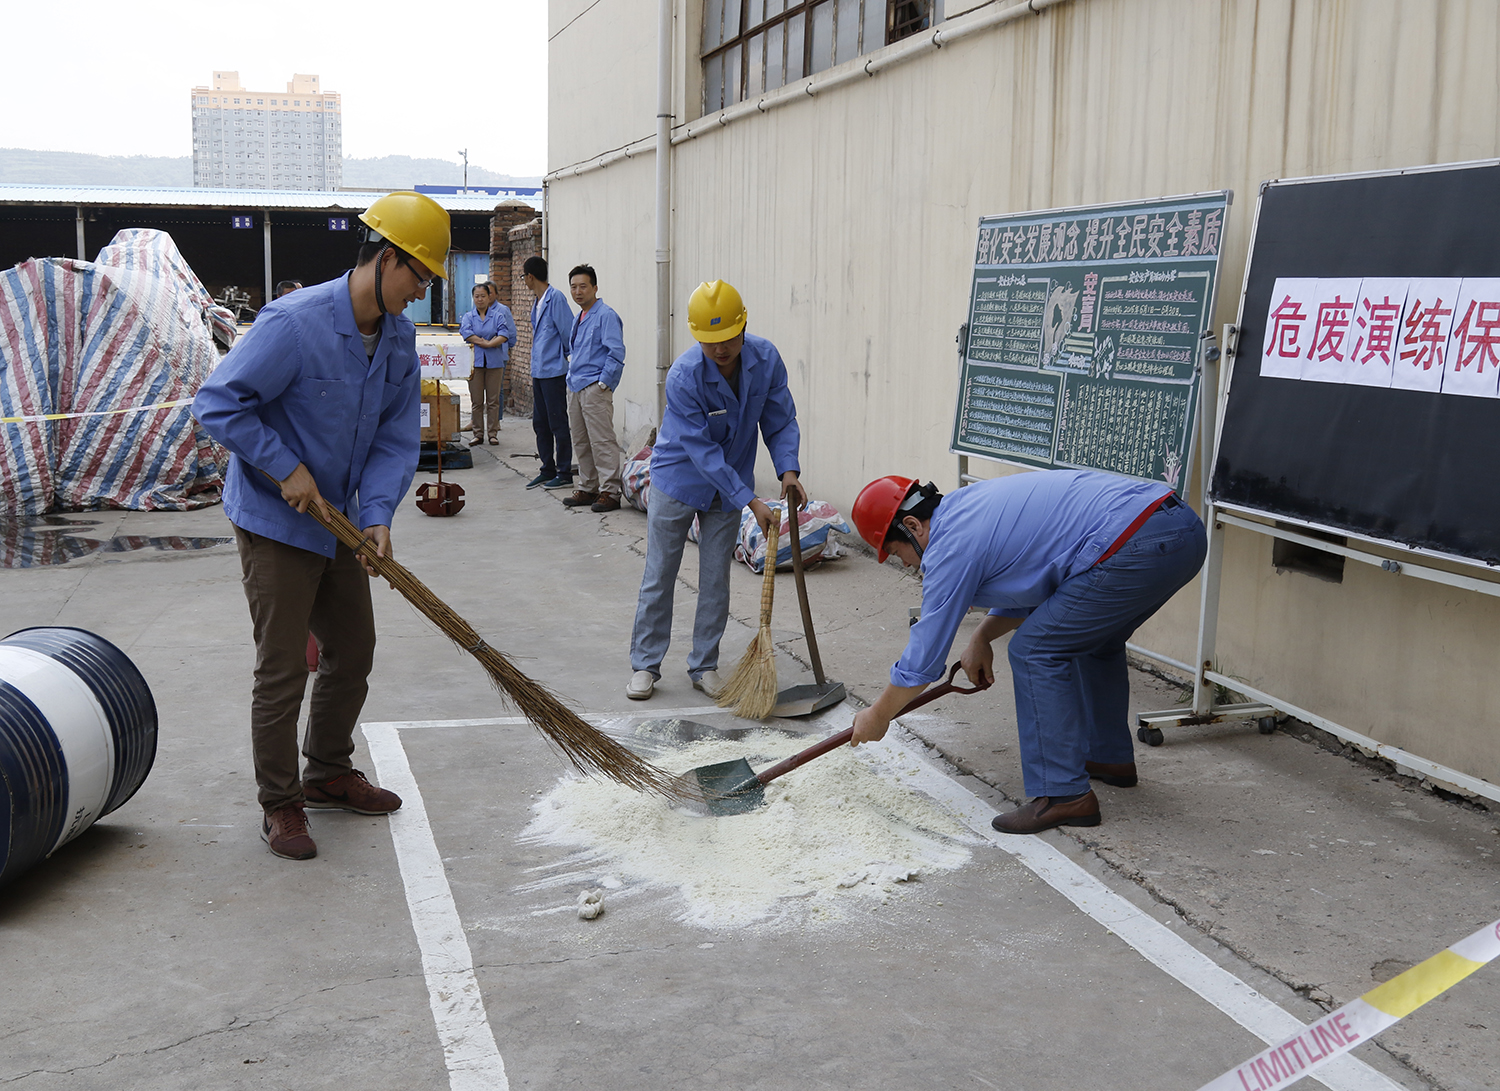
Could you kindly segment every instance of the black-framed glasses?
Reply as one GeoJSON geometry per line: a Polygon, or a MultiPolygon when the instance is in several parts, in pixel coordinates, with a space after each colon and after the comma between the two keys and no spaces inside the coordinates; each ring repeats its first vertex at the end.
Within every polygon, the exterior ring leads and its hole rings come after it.
{"type": "Polygon", "coordinates": [[[408,260],[402,259],[400,263],[414,273],[419,290],[424,292],[430,288],[433,283],[437,278],[435,274],[427,276],[424,280],[418,271],[417,266],[408,260]]]}

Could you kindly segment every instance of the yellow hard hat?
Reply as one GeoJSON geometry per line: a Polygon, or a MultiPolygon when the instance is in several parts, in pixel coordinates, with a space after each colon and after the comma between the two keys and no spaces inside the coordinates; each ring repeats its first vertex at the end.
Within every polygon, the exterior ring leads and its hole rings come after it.
{"type": "Polygon", "coordinates": [[[701,283],[693,292],[689,302],[688,323],[690,331],[698,342],[716,343],[728,340],[739,334],[746,326],[747,312],[740,295],[733,286],[721,280],[701,283]]]}
{"type": "Polygon", "coordinates": [[[358,218],[392,244],[418,260],[438,277],[446,277],[445,264],[451,238],[449,213],[429,196],[411,191],[397,191],[378,198],[358,218]]]}

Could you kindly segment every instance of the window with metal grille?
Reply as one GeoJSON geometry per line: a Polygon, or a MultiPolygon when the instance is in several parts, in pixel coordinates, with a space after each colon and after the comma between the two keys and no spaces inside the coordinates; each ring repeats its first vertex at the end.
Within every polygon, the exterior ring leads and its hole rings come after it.
{"type": "Polygon", "coordinates": [[[704,0],[703,34],[700,54],[704,75],[703,110],[707,113],[788,84],[925,29],[941,16],[942,0],[704,0]]]}

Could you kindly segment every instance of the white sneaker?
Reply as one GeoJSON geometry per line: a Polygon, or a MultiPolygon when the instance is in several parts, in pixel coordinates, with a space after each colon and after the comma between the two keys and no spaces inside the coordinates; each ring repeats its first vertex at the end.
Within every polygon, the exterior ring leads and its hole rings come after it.
{"type": "Polygon", "coordinates": [[[717,700],[722,693],[726,684],[716,670],[708,670],[693,681],[693,688],[703,692],[711,699],[717,700]]]}
{"type": "Polygon", "coordinates": [[[649,698],[653,695],[655,678],[651,672],[646,670],[635,671],[625,691],[628,698],[636,700],[644,700],[649,698]]]}

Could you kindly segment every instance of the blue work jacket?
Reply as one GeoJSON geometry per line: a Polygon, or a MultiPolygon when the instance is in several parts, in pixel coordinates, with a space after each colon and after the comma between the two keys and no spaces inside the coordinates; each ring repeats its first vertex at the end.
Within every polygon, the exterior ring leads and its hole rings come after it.
{"type": "Polygon", "coordinates": [[[1141,481],[1095,471],[1048,470],[1024,473],[983,481],[945,495],[931,517],[928,544],[922,556],[922,604],[920,620],[910,629],[907,647],[889,675],[897,686],[923,686],[945,676],[947,657],[962,618],[971,605],[986,608],[993,614],[1024,617],[1049,597],[1064,581],[1089,569],[1143,511],[1172,491],[1162,483],[1141,481]]]}
{"type": "Polygon", "coordinates": [[[532,337],[531,354],[531,373],[534,378],[548,378],[565,376],[568,366],[568,344],[573,318],[571,310],[560,292],[550,285],[534,303],[531,312],[532,337]]]}
{"type": "Polygon", "coordinates": [[[472,345],[475,368],[504,367],[508,360],[510,347],[515,341],[516,331],[511,309],[496,300],[482,317],[474,308],[462,316],[460,323],[460,336],[465,340],[472,335],[487,339],[502,335],[508,339],[498,347],[490,348],[472,345]]]}
{"type": "Polygon", "coordinates": [[[567,374],[567,386],[570,391],[579,391],[597,382],[601,382],[612,391],[619,385],[625,357],[622,322],[617,313],[601,300],[596,300],[585,316],[581,314],[574,320],[569,337],[570,359],[567,374]]]}
{"type": "Polygon", "coordinates": [[[207,431],[231,452],[224,490],[225,513],[236,527],[332,558],[337,540],[308,514],[299,514],[281,496],[279,486],[260,471],[280,481],[304,463],[326,501],[348,514],[359,528],[390,524],[396,507],[414,477],[419,451],[420,376],[413,322],[401,315],[387,314],[381,318],[381,336],[373,359],[368,359],[355,321],[347,276],[294,292],[262,309],[253,325],[220,363],[194,398],[194,414],[207,431]]]}
{"type": "Polygon", "coordinates": [[[788,389],[786,368],[775,346],[765,339],[746,334],[740,359],[739,396],[713,363],[696,344],[673,363],[666,380],[666,408],[651,459],[651,486],[698,510],[708,510],[717,493],[725,510],[743,509],[755,496],[753,477],[756,454],[756,429],[760,429],[777,475],[800,470],[798,456],[800,441],[795,405],[788,389]]]}

